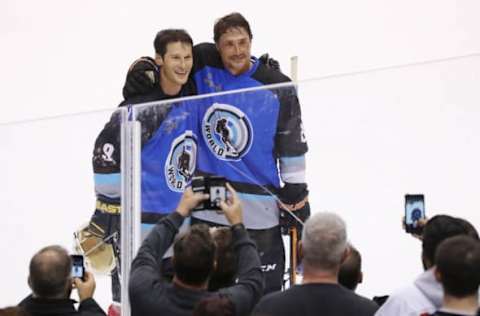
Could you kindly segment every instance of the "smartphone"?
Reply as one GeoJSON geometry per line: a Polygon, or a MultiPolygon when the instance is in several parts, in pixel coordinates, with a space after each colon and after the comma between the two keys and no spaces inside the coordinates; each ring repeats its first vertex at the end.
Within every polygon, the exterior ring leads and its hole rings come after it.
{"type": "Polygon", "coordinates": [[[418,220],[426,218],[425,211],[425,203],[423,194],[405,194],[405,228],[407,233],[421,234],[423,230],[423,226],[418,226],[418,220]]]}
{"type": "Polygon", "coordinates": [[[225,178],[221,177],[211,177],[209,180],[209,185],[210,204],[211,208],[216,210],[220,210],[220,203],[221,201],[225,201],[227,197],[227,192],[225,184],[225,178]]]}
{"type": "Polygon", "coordinates": [[[85,271],[84,259],[83,255],[71,255],[72,261],[72,267],[71,276],[74,277],[81,278],[82,280],[84,279],[85,271]]]}
{"type": "Polygon", "coordinates": [[[226,180],[224,177],[216,176],[207,176],[203,177],[196,177],[192,178],[192,190],[195,192],[201,192],[209,194],[210,198],[197,206],[194,210],[220,210],[220,202],[226,200],[227,196],[226,184],[226,180]]]}

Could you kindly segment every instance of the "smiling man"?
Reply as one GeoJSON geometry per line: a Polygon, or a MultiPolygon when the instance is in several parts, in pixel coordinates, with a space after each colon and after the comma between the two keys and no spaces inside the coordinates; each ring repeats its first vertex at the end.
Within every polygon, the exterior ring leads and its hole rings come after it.
{"type": "Polygon", "coordinates": [[[228,23],[216,23],[215,32],[218,38],[214,38],[224,66],[232,75],[239,75],[249,70],[253,63],[250,59],[251,43],[251,34],[249,29],[238,26],[228,27],[228,23]]]}
{"type": "MultiPolygon", "coordinates": [[[[266,292],[281,290],[285,265],[283,244],[279,222],[281,212],[277,198],[269,193],[274,192],[287,208],[304,221],[309,215],[308,192],[305,177],[305,160],[304,155],[307,151],[307,144],[303,133],[300,106],[294,86],[282,88],[258,90],[250,92],[212,97],[206,100],[208,108],[203,114],[202,131],[207,149],[199,152],[197,159],[197,172],[225,176],[238,191],[244,205],[245,225],[258,246],[266,279],[266,292]],[[220,121],[227,131],[218,134],[216,139],[213,143],[206,131],[208,126],[215,124],[217,126],[220,121]]],[[[198,94],[203,94],[221,91],[260,87],[271,84],[286,83],[291,80],[279,71],[262,62],[251,54],[253,35],[248,21],[239,13],[232,13],[218,19],[214,26],[214,44],[204,43],[194,46],[195,63],[193,73],[198,94]]],[[[210,211],[194,212],[192,222],[200,221],[213,225],[223,225],[227,224],[222,216],[210,211]]]]}
{"type": "Polygon", "coordinates": [[[164,45],[165,37],[169,36],[168,31],[164,31],[158,34],[154,43],[157,51],[155,61],[160,67],[160,81],[159,90],[163,90],[164,94],[170,97],[177,96],[181,90],[183,85],[187,83],[193,64],[192,44],[188,42],[177,41],[175,42],[170,42],[164,45]]]}
{"type": "MultiPolygon", "coordinates": [[[[102,239],[108,243],[112,243],[119,261],[121,180],[120,174],[121,158],[120,139],[121,111],[116,111],[99,135],[96,140],[92,159],[95,178],[95,188],[97,200],[95,211],[91,219],[87,233],[102,239]]],[[[168,29],[158,32],[154,40],[155,54],[155,59],[144,57],[131,67],[144,67],[146,72],[138,79],[148,81],[153,80],[157,83],[145,94],[136,96],[121,102],[120,107],[142,103],[177,98],[195,94],[195,86],[189,76],[193,66],[192,39],[186,31],[178,29],[168,29]]],[[[142,187],[150,189],[145,191],[154,195],[158,193],[157,188],[164,188],[168,186],[167,180],[153,171],[159,160],[157,150],[166,148],[170,148],[171,144],[185,136],[185,120],[176,120],[175,128],[169,123],[177,117],[183,117],[183,113],[188,110],[176,102],[177,107],[170,104],[149,107],[137,112],[137,118],[142,124],[142,133],[141,137],[142,151],[142,187]]],[[[152,199],[142,194],[142,233],[146,234],[148,229],[161,218],[176,208],[182,192],[163,190],[161,199],[152,199]]],[[[186,183],[193,172],[194,164],[188,162],[194,158],[195,153],[187,141],[179,142],[177,148],[184,147],[180,152],[184,158],[182,183],[186,183]],[[194,157],[187,157],[190,153],[194,157]]],[[[112,270],[112,294],[114,302],[120,302],[120,286],[118,268],[112,270]]],[[[116,315],[117,306],[110,309],[109,314],[116,315]]],[[[159,154],[165,159],[168,154],[159,154]]],[[[137,88],[141,88],[142,84],[138,84],[137,88]]]]}

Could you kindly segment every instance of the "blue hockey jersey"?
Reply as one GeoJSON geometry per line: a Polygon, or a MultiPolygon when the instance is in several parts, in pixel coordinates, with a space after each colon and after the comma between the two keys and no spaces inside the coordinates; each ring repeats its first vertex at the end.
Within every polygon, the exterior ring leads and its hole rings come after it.
{"type": "MultiPolygon", "coordinates": [[[[256,229],[265,229],[278,225],[278,212],[277,201],[274,196],[280,185],[278,162],[280,166],[280,175],[283,181],[293,183],[304,183],[305,156],[307,145],[303,134],[300,108],[295,88],[291,86],[281,88],[265,89],[213,96],[202,99],[202,105],[198,110],[201,138],[199,142],[197,158],[197,173],[223,175],[235,187],[242,199],[244,211],[244,221],[247,228],[256,229]]],[[[217,50],[213,44],[206,43],[194,46],[194,79],[198,95],[230,90],[260,87],[270,84],[287,82],[291,80],[278,71],[270,69],[252,57],[252,66],[247,72],[234,76],[224,68],[217,50]]],[[[221,224],[228,224],[223,215],[208,211],[194,213],[194,217],[221,224]]]]}

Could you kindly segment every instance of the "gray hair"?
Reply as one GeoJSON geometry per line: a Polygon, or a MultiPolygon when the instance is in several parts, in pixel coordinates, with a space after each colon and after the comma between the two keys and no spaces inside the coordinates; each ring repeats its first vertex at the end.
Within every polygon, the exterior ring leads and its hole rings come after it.
{"type": "Polygon", "coordinates": [[[333,269],[341,264],[342,257],[347,247],[347,241],[346,224],[339,216],[333,213],[325,212],[321,212],[313,215],[307,220],[303,229],[302,239],[304,262],[313,267],[329,270],[333,269]]]}

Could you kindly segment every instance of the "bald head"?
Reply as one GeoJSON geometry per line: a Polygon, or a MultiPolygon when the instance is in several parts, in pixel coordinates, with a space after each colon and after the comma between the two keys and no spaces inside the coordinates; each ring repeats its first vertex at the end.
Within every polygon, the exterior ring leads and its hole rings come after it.
{"type": "Polygon", "coordinates": [[[29,284],[35,297],[48,298],[59,298],[68,297],[71,287],[71,278],[70,278],[72,262],[68,253],[63,247],[54,245],[55,246],[49,246],[42,249],[34,255],[30,262],[30,267],[29,284]]]}

